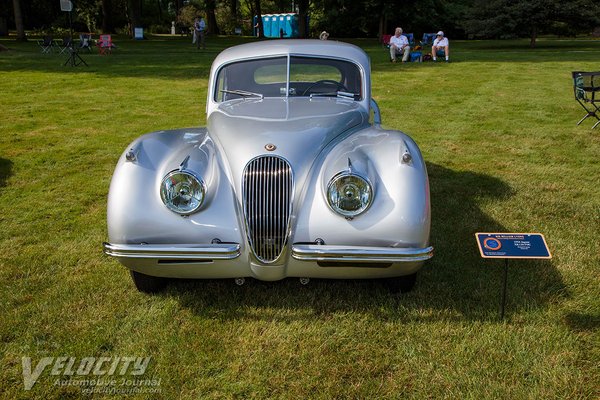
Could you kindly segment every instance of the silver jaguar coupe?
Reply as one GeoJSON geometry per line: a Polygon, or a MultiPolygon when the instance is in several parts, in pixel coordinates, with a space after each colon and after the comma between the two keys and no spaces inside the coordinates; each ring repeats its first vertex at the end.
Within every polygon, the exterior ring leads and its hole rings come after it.
{"type": "Polygon", "coordinates": [[[412,289],[417,272],[434,253],[429,243],[430,221],[430,197],[426,165],[415,142],[403,132],[381,129],[379,108],[371,96],[369,57],[358,47],[340,42],[313,40],[277,40],[252,43],[229,48],[216,57],[211,70],[206,108],[207,127],[153,132],[136,139],[120,157],[113,176],[108,197],[108,243],[104,243],[104,252],[128,267],[138,291],[154,292],[163,288],[168,278],[232,278],[240,285],[249,277],[267,281],[296,277],[305,285],[312,278],[357,279],[383,278],[403,292],[412,289]]]}

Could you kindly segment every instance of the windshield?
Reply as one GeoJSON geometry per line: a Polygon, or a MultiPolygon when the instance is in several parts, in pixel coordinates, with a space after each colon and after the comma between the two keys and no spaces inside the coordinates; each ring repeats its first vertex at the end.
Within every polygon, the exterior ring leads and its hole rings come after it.
{"type": "Polygon", "coordinates": [[[288,57],[267,58],[242,61],[229,64],[219,70],[216,82],[214,97],[215,101],[220,102],[247,97],[329,96],[339,96],[356,100],[362,100],[361,72],[358,66],[351,62],[334,59],[294,56],[290,56],[288,70],[288,57]]]}

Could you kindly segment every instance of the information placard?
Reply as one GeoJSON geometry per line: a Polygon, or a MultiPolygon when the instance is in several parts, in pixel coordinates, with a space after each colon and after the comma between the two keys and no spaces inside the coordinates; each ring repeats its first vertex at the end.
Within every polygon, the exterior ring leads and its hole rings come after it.
{"type": "Polygon", "coordinates": [[[548,259],[552,258],[543,234],[539,233],[475,233],[481,257],[486,258],[523,259],[548,259]]]}

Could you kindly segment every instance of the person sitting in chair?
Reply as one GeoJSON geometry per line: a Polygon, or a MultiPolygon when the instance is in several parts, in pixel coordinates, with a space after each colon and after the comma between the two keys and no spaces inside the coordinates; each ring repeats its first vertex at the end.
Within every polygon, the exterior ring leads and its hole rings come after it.
{"type": "Polygon", "coordinates": [[[437,56],[445,56],[446,62],[449,62],[449,43],[448,39],[444,35],[444,31],[438,31],[436,37],[433,43],[432,49],[432,53],[433,61],[437,61],[437,56]]]}
{"type": "Polygon", "coordinates": [[[395,30],[395,34],[390,39],[389,46],[390,44],[390,56],[392,62],[396,62],[396,56],[402,53],[402,62],[407,62],[410,52],[410,48],[408,40],[406,36],[402,35],[403,31],[399,26],[395,30]]]}

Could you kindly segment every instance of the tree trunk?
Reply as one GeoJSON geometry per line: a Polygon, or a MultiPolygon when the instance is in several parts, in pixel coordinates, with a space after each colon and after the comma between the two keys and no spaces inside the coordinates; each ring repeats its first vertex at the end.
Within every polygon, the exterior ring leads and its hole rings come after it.
{"type": "Polygon", "coordinates": [[[309,4],[309,0],[298,0],[297,3],[298,9],[299,27],[298,25],[299,30],[299,34],[300,38],[307,38],[309,33],[309,29],[307,21],[308,12],[309,4]]]}
{"type": "Polygon", "coordinates": [[[237,8],[237,4],[238,0],[230,0],[229,6],[230,8],[230,12],[232,20],[234,21],[236,26],[237,26],[238,21],[237,8]]]}
{"type": "Polygon", "coordinates": [[[385,15],[382,9],[380,16],[379,17],[378,37],[380,41],[381,41],[385,32],[386,27],[385,26],[385,15]]]}
{"type": "Polygon", "coordinates": [[[111,6],[111,0],[102,0],[102,33],[114,33],[114,29],[112,21],[111,6]]]}
{"type": "Polygon", "coordinates": [[[13,6],[14,10],[15,22],[17,33],[17,41],[27,41],[27,39],[24,28],[23,17],[21,10],[20,0],[13,0],[13,6]]]}
{"type": "Polygon", "coordinates": [[[219,35],[220,31],[217,23],[215,11],[216,5],[216,0],[206,0],[205,5],[206,3],[207,23],[207,32],[213,34],[219,35]]]}
{"type": "Polygon", "coordinates": [[[7,17],[3,15],[0,15],[0,36],[9,36],[8,24],[7,17]]]}
{"type": "Polygon", "coordinates": [[[255,15],[257,16],[258,30],[258,37],[264,37],[264,29],[263,25],[261,7],[260,0],[256,0],[254,1],[255,15]]]}
{"type": "Polygon", "coordinates": [[[532,48],[532,49],[536,47],[536,43],[538,31],[537,26],[533,25],[531,29],[530,48],[532,48]]]}
{"type": "Polygon", "coordinates": [[[133,34],[136,27],[141,27],[141,0],[128,0],[129,12],[129,19],[131,26],[131,34],[133,34]]]}

